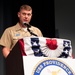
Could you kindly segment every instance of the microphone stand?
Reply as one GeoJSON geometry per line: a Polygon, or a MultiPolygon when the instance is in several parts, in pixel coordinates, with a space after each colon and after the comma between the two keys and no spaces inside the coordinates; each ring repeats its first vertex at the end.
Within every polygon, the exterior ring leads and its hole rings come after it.
{"type": "Polygon", "coordinates": [[[32,32],[31,31],[27,26],[27,29],[31,35],[38,36],[32,32]]]}
{"type": "Polygon", "coordinates": [[[31,25],[26,23],[27,22],[22,23],[27,27],[28,32],[32,35],[37,36],[37,35],[32,32],[29,28],[31,27],[31,25]]]}

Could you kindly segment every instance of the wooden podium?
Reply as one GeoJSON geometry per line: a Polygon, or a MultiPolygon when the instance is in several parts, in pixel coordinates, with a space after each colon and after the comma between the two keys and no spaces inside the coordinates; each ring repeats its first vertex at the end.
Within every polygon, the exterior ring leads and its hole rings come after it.
{"type": "Polygon", "coordinates": [[[22,55],[20,49],[20,45],[18,41],[17,44],[16,44],[11,52],[6,59],[6,75],[24,75],[23,66],[23,62],[22,55]]]}

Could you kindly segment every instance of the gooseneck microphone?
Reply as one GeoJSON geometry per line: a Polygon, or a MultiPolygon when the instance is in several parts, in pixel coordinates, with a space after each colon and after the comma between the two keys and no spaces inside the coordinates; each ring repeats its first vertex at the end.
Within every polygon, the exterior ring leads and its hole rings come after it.
{"type": "Polygon", "coordinates": [[[31,28],[31,25],[25,22],[23,23],[27,28],[28,31],[31,35],[38,36],[32,32],[29,28],[31,28]]]}
{"type": "Polygon", "coordinates": [[[31,26],[31,25],[25,22],[23,24],[28,28],[32,27],[31,26]]]}

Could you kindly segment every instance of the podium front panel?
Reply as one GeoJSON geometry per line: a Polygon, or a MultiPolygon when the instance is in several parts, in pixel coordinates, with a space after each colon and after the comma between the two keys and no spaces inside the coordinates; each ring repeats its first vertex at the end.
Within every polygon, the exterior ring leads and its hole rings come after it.
{"type": "Polygon", "coordinates": [[[71,59],[59,58],[55,58],[41,57],[35,57],[23,56],[23,60],[24,70],[24,75],[75,75],[75,59],[71,59]]]}

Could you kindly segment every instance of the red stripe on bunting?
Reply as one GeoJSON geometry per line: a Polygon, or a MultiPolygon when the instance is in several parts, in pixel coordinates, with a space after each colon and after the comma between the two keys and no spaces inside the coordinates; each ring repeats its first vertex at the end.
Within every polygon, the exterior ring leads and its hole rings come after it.
{"type": "Polygon", "coordinates": [[[26,54],[24,50],[24,43],[23,39],[20,39],[19,41],[20,45],[20,49],[22,53],[22,56],[26,56],[26,54]]]}

